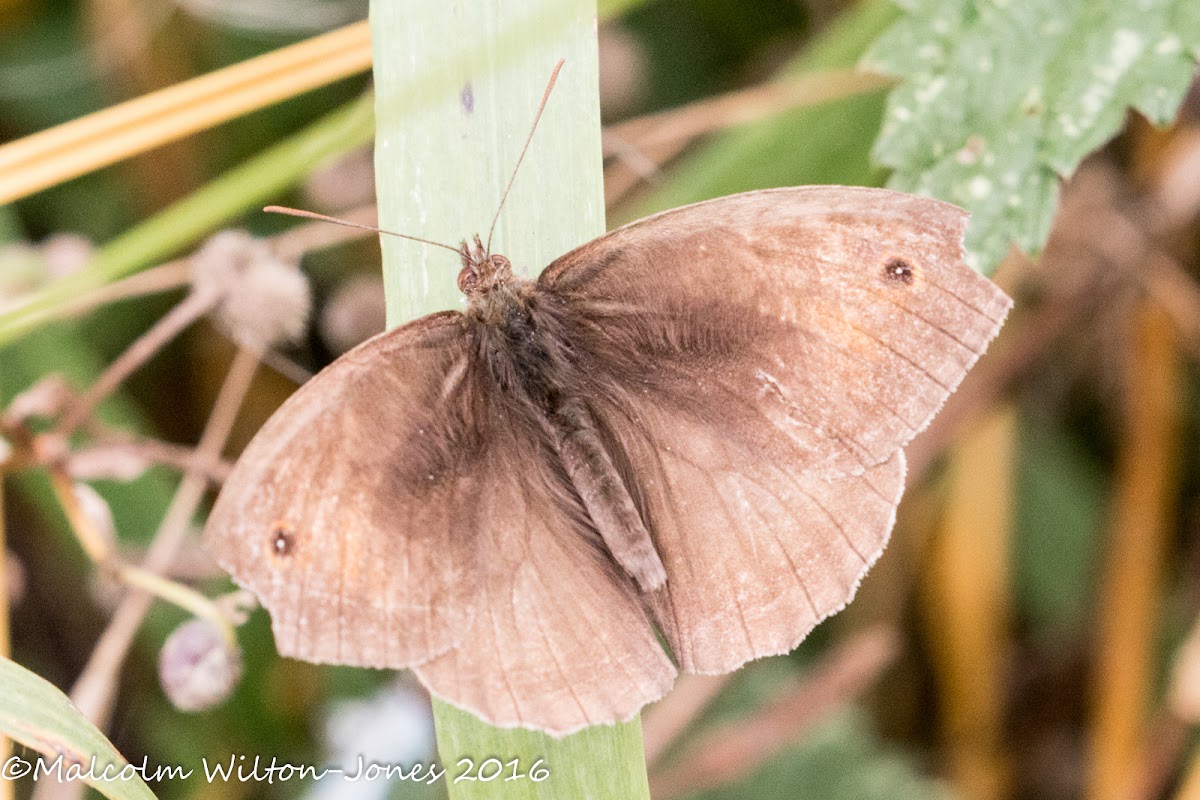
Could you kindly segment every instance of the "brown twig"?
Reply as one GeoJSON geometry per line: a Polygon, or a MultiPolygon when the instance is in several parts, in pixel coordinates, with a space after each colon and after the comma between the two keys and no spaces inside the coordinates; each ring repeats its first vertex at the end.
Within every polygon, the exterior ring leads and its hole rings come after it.
{"type": "Polygon", "coordinates": [[[623,201],[651,175],[657,175],[662,165],[669,162],[685,150],[690,142],[686,139],[658,145],[654,147],[639,148],[630,143],[620,143],[616,159],[605,167],[604,178],[605,203],[607,208],[613,208],[623,201]]]}
{"type": "Polygon", "coordinates": [[[619,156],[623,147],[632,146],[640,150],[691,139],[733,126],[757,121],[800,107],[822,104],[847,97],[881,90],[895,85],[895,79],[883,75],[851,69],[839,69],[787,78],[703,99],[677,108],[651,114],[605,127],[603,134],[603,153],[605,157],[619,156]]]}
{"type": "Polygon", "coordinates": [[[643,739],[646,764],[651,768],[679,737],[684,731],[708,706],[730,679],[731,674],[713,676],[699,675],[684,675],[669,694],[643,714],[643,739]]]}
{"type": "MultiPolygon", "coordinates": [[[[117,677],[134,636],[151,605],[151,596],[134,590],[123,598],[71,692],[71,698],[83,713],[101,728],[105,727],[111,708],[117,677]]],[[[185,539],[191,521],[207,488],[207,477],[197,472],[188,472],[181,483],[147,552],[141,568],[156,575],[166,572],[185,539]]],[[[258,365],[257,353],[242,348],[236,355],[219,394],[197,448],[197,459],[213,459],[219,457],[258,365]]]]}
{"type": "MultiPolygon", "coordinates": [[[[228,575],[202,546],[198,540],[189,538],[177,553],[170,566],[163,575],[176,581],[192,585],[221,578],[228,575]]],[[[122,560],[128,563],[140,563],[144,561],[147,551],[146,547],[119,546],[122,560]]]]}
{"type": "Polygon", "coordinates": [[[1009,600],[1010,528],[1014,502],[1016,413],[1010,408],[994,411],[957,444],[950,469],[951,485],[943,524],[934,539],[926,566],[922,617],[926,623],[939,699],[939,721],[952,779],[959,795],[970,800],[999,800],[1009,796],[1010,772],[1004,732],[1005,669],[1011,635],[1009,600]]]}
{"type": "Polygon", "coordinates": [[[65,413],[56,427],[56,432],[63,437],[68,436],[93,414],[99,404],[131,374],[183,330],[213,308],[219,298],[215,293],[193,291],[124,351],[65,413]]]}
{"type": "Polygon", "coordinates": [[[1129,321],[1124,370],[1127,419],[1118,464],[1112,532],[1100,599],[1097,661],[1093,689],[1093,710],[1087,796],[1093,800],[1124,800],[1138,776],[1130,771],[1145,743],[1151,694],[1155,679],[1156,626],[1163,569],[1174,516],[1174,499],[1180,462],[1180,384],[1172,322],[1152,301],[1142,300],[1129,321]]]}
{"type": "Polygon", "coordinates": [[[154,464],[168,466],[184,472],[192,471],[205,475],[211,483],[221,484],[232,470],[232,464],[224,459],[203,460],[193,448],[149,438],[135,438],[122,437],[71,452],[66,458],[68,472],[75,478],[84,480],[102,477],[130,480],[145,467],[154,464]]]}
{"type": "Polygon", "coordinates": [[[888,77],[856,70],[832,70],[782,79],[708,98],[687,105],[608,126],[603,131],[603,150],[605,157],[617,159],[605,172],[605,203],[611,207],[621,201],[635,186],[658,171],[659,167],[679,154],[697,137],[738,125],[762,120],[793,109],[825,103],[851,96],[884,89],[894,84],[894,80],[888,77]]]}
{"type": "Polygon", "coordinates": [[[76,298],[66,305],[61,312],[62,316],[78,316],[86,314],[95,309],[111,303],[170,291],[186,287],[190,284],[191,277],[190,258],[180,258],[134,274],[118,281],[98,287],[76,298]]]}
{"type": "Polygon", "coordinates": [[[105,532],[96,526],[96,522],[85,509],[75,485],[60,462],[48,467],[53,489],[73,531],[90,560],[100,569],[109,573],[120,582],[172,603],[200,617],[207,619],[231,642],[235,642],[235,634],[229,624],[206,597],[183,585],[165,578],[152,571],[125,563],[119,558],[114,549],[115,544],[105,532]]]}
{"type": "Polygon", "coordinates": [[[62,462],[51,464],[48,471],[55,495],[68,521],[70,527],[88,558],[98,567],[109,568],[113,559],[112,545],[107,535],[97,528],[94,521],[86,512],[81,502],[74,483],[66,470],[62,462]]]}
{"type": "Polygon", "coordinates": [[[653,771],[650,777],[651,795],[659,800],[665,800],[701,790],[734,783],[752,773],[771,757],[806,733],[819,721],[857,696],[874,683],[894,657],[898,647],[898,635],[888,627],[877,627],[855,635],[825,656],[815,672],[783,692],[757,714],[746,720],[725,725],[698,739],[667,768],[653,771]]]}
{"type": "MultiPolygon", "coordinates": [[[[97,287],[74,300],[64,307],[62,316],[83,315],[110,303],[156,294],[183,288],[190,284],[192,272],[190,256],[163,263],[112,283],[97,287]]],[[[367,237],[369,233],[356,229],[316,223],[300,224],[267,239],[275,253],[284,261],[299,261],[306,253],[367,237]]],[[[353,209],[343,214],[346,220],[361,224],[373,224],[377,218],[376,206],[370,205],[353,209]]]]}

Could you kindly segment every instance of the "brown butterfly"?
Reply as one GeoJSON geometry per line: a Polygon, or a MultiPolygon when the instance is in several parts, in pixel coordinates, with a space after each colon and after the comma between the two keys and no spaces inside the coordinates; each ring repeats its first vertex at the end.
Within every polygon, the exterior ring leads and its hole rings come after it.
{"type": "Polygon", "coordinates": [[[929,421],[998,331],[1012,301],[961,261],[966,212],[945,203],[880,189],[816,186],[750,192],[667,211],[612,231],[553,261],[536,280],[523,279],[478,239],[459,248],[467,310],[433,314],[379,335],[338,359],[293,395],[256,436],[229,477],[208,522],[205,541],[223,566],[269,608],[280,653],[312,661],[413,669],[431,692],[497,725],[539,728],[557,734],[627,718],[671,688],[677,670],[713,675],[794,648],[817,623],[845,606],[888,539],[904,484],[904,447],[929,421]]]}

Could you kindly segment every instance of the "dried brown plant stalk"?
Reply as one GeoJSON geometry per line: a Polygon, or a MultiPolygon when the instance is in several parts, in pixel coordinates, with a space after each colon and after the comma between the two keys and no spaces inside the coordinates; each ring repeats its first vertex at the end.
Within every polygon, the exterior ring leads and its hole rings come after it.
{"type": "Polygon", "coordinates": [[[758,121],[796,108],[829,102],[851,96],[886,89],[895,85],[895,80],[882,75],[851,69],[840,69],[775,80],[744,89],[710,97],[670,110],[650,114],[608,126],[603,130],[603,153],[605,157],[620,157],[627,146],[643,150],[690,139],[741,124],[758,121]]]}
{"type": "Polygon", "coordinates": [[[690,674],[681,676],[670,694],[643,714],[643,740],[647,765],[652,767],[678,739],[692,722],[703,712],[729,681],[731,674],[711,676],[690,674]]]}
{"type": "Polygon", "coordinates": [[[1152,301],[1142,300],[1130,316],[1124,368],[1126,418],[1117,469],[1116,498],[1100,600],[1100,607],[1087,794],[1090,800],[1124,800],[1137,777],[1130,767],[1137,763],[1147,733],[1152,689],[1155,679],[1156,624],[1159,617],[1161,588],[1169,537],[1174,525],[1174,500],[1180,466],[1181,386],[1173,326],[1168,315],[1152,301]]]}
{"type": "Polygon", "coordinates": [[[960,796],[968,800],[1001,800],[1010,796],[1010,757],[1005,747],[1004,704],[1011,629],[1009,562],[1015,474],[1016,411],[1010,406],[993,410],[987,418],[959,441],[950,463],[951,486],[944,521],[931,544],[925,566],[924,617],[938,688],[941,742],[947,753],[950,776],[960,796]]]}
{"type": "Polygon", "coordinates": [[[652,771],[650,777],[651,795],[658,800],[664,800],[719,786],[729,785],[751,774],[776,753],[800,738],[830,713],[850,702],[873,684],[895,657],[899,646],[897,632],[881,626],[856,634],[827,654],[812,673],[783,691],[758,713],[743,721],[726,724],[693,741],[670,765],[652,771]]]}
{"type": "MultiPolygon", "coordinates": [[[[120,603],[70,694],[72,699],[84,714],[100,727],[104,727],[110,713],[118,675],[134,636],[151,605],[151,597],[143,592],[131,592],[120,603]]],[[[146,554],[140,569],[151,574],[165,573],[184,542],[191,522],[207,487],[207,477],[201,470],[193,470],[186,473],[146,554]]],[[[243,349],[236,354],[196,450],[197,457],[200,461],[219,457],[258,366],[258,358],[255,352],[243,349]]]]}
{"type": "Polygon", "coordinates": [[[367,22],[361,22],[135,99],[0,147],[0,205],[257,109],[368,69],[372,60],[367,22]]]}
{"type": "Polygon", "coordinates": [[[128,377],[187,327],[211,310],[221,298],[218,294],[208,292],[194,291],[159,320],[120,355],[64,414],[56,427],[57,434],[69,437],[85,420],[90,419],[102,400],[112,393],[128,377]]]}
{"type": "Polygon", "coordinates": [[[762,120],[793,109],[821,104],[851,96],[885,89],[895,84],[893,79],[876,74],[847,69],[815,73],[773,81],[701,100],[681,107],[651,114],[608,126],[603,130],[603,152],[605,157],[615,159],[605,171],[605,202],[610,207],[622,202],[640,182],[653,179],[660,167],[683,151],[697,137],[739,125],[762,120]]]}

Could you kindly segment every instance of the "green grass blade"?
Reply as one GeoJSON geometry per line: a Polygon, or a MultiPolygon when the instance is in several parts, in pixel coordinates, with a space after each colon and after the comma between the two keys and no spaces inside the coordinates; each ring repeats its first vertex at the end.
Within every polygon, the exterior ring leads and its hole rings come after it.
{"type": "MultiPolygon", "coordinates": [[[[66,695],[44,679],[5,658],[0,658],[0,733],[44,755],[44,766],[55,771],[60,754],[62,775],[65,780],[82,780],[113,800],[153,800],[154,795],[135,769],[129,766],[103,734],[75,709],[66,695]]],[[[19,764],[10,760],[4,780],[16,778],[26,763],[33,767],[33,759],[22,758],[19,764]]]]}
{"type": "MultiPolygon", "coordinates": [[[[594,0],[493,0],[463,5],[430,0],[397,3],[377,0],[371,4],[378,119],[376,162],[381,226],[453,245],[477,232],[485,236],[554,64],[561,57],[567,61],[496,229],[492,252],[504,253],[522,274],[535,275],[555,256],[604,232],[594,0]]],[[[593,728],[560,740],[532,731],[498,729],[444,703],[434,702],[439,745],[452,799],[502,794],[507,798],[648,797],[639,721],[593,728]],[[539,758],[551,775],[541,782],[527,778],[495,784],[454,778],[468,766],[459,759],[470,758],[476,767],[488,757],[519,761],[519,771],[527,774],[539,758]]],[[[461,307],[454,279],[460,266],[453,254],[413,242],[384,237],[383,248],[389,324],[394,325],[439,309],[461,307]]]]}
{"type": "Polygon", "coordinates": [[[611,726],[594,726],[562,739],[554,739],[540,732],[517,729],[500,730],[487,725],[471,715],[435,698],[434,707],[439,749],[451,798],[490,798],[501,796],[506,800],[562,798],[619,798],[625,800],[649,798],[640,721],[611,726]],[[481,766],[487,758],[497,758],[504,765],[501,774],[491,781],[478,780],[480,775],[489,776],[496,765],[481,766]],[[520,759],[515,771],[525,777],[506,781],[514,772],[512,759],[520,759]]]}

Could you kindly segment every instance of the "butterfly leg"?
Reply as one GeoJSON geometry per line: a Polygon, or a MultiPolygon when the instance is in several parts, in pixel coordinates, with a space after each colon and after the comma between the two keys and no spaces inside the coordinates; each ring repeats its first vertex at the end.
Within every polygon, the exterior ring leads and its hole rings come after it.
{"type": "Polygon", "coordinates": [[[632,577],[643,591],[650,592],[666,584],[666,571],[643,520],[621,477],[604,445],[590,411],[581,400],[566,400],[552,414],[552,422],[557,434],[559,453],[563,464],[591,519],[616,562],[632,577]]]}

